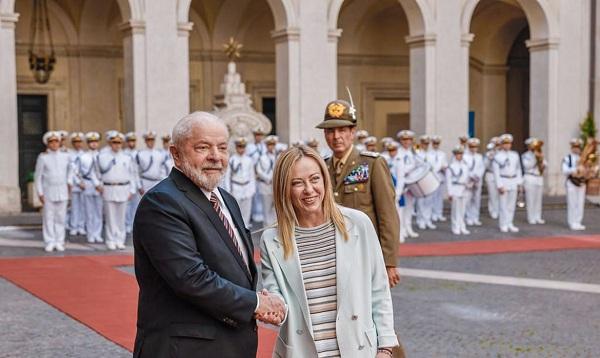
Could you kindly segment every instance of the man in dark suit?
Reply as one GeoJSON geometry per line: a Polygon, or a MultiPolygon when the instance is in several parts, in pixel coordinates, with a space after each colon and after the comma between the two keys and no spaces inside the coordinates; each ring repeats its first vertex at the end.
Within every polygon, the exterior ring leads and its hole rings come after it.
{"type": "Polygon", "coordinates": [[[229,193],[217,187],[225,172],[228,161],[228,134],[226,126],[215,116],[204,112],[195,112],[181,119],[173,129],[173,145],[169,148],[176,165],[169,176],[145,194],[138,207],[134,223],[133,237],[135,252],[135,273],[140,288],[138,308],[137,332],[133,357],[255,357],[257,349],[256,318],[278,325],[284,317],[284,304],[278,297],[265,293],[256,294],[257,270],[253,260],[253,246],[249,232],[245,226],[237,203],[229,193]]]}

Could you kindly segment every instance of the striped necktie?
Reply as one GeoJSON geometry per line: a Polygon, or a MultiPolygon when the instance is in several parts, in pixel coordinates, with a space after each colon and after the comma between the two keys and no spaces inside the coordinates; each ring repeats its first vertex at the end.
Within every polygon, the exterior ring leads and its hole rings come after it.
{"type": "Polygon", "coordinates": [[[211,194],[210,201],[212,204],[214,209],[223,223],[225,228],[228,233],[231,240],[238,253],[245,263],[248,270],[248,262],[245,260],[240,247],[238,241],[235,236],[234,230],[229,221],[225,216],[223,212],[220,207],[218,199],[215,193],[213,191],[211,194]]]}

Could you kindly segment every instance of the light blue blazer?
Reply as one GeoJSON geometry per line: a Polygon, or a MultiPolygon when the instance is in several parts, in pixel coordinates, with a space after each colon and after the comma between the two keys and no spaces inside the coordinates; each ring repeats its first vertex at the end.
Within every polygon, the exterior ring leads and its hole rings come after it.
{"type": "MultiPolygon", "coordinates": [[[[378,239],[372,223],[367,215],[354,209],[339,207],[344,217],[349,236],[348,241],[344,241],[342,234],[336,229],[337,293],[337,315],[336,332],[341,356],[345,358],[375,357],[378,347],[391,347],[399,344],[395,334],[392,302],[386,269],[378,239]]],[[[288,306],[287,317],[280,330],[274,349],[273,357],[284,357],[289,358],[317,356],[307,300],[302,277],[299,259],[294,239],[294,252],[285,260],[283,246],[278,237],[278,232],[276,228],[265,230],[261,239],[262,288],[282,296],[288,306]]]]}

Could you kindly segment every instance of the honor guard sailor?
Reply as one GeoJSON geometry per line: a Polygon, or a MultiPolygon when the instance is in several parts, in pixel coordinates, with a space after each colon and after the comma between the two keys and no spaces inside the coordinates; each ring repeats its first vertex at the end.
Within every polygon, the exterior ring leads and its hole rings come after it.
{"type": "Polygon", "coordinates": [[[580,161],[580,157],[583,145],[583,141],[579,138],[575,138],[570,141],[571,152],[563,158],[562,165],[562,172],[566,179],[567,219],[569,228],[576,231],[585,230],[586,228],[582,223],[584,215],[585,202],[586,182],[578,179],[579,170],[578,167],[580,161]]]}
{"type": "Polygon", "coordinates": [[[403,203],[401,207],[401,215],[400,220],[401,230],[400,234],[403,237],[417,238],[419,235],[412,229],[412,219],[415,209],[415,198],[406,188],[406,177],[411,171],[415,169],[418,163],[418,158],[415,153],[413,148],[413,144],[415,133],[409,130],[402,130],[397,133],[397,137],[401,145],[398,156],[399,160],[397,161],[396,172],[397,181],[396,190],[397,195],[403,203]]]}
{"type": "MultiPolygon", "coordinates": [[[[417,199],[415,204],[416,206],[416,222],[420,230],[431,229],[436,229],[436,227],[433,223],[432,217],[433,201],[433,195],[431,194],[417,199]]],[[[420,138],[420,147],[416,154],[419,160],[430,168],[433,169],[430,162],[431,156],[430,144],[431,140],[429,135],[422,135],[420,138]]]]}
{"type": "MultiPolygon", "coordinates": [[[[266,132],[259,127],[257,127],[253,130],[254,142],[252,143],[248,143],[246,150],[246,154],[251,157],[255,166],[255,173],[256,171],[256,166],[260,158],[266,151],[266,147],[264,143],[264,139],[266,132]]],[[[264,218],[262,204],[262,199],[260,194],[260,190],[258,188],[252,200],[252,221],[257,222],[263,222],[264,218]]]]}
{"type": "Polygon", "coordinates": [[[258,183],[258,190],[262,199],[262,205],[264,220],[264,225],[270,225],[276,222],[276,218],[275,209],[273,201],[273,187],[272,183],[274,166],[277,156],[276,146],[278,141],[278,137],[274,135],[270,135],[264,140],[266,147],[266,152],[261,155],[256,166],[256,171],[258,183]]]}
{"type": "Polygon", "coordinates": [[[81,157],[85,152],[83,148],[84,144],[85,134],[80,132],[75,132],[70,135],[70,137],[72,148],[68,151],[70,158],[70,168],[69,185],[71,189],[71,204],[69,218],[69,235],[73,236],[78,235],[86,235],[85,224],[85,212],[83,202],[83,191],[79,185],[77,185],[78,179],[78,168],[81,157]]]}
{"type": "Polygon", "coordinates": [[[235,139],[235,153],[229,158],[228,169],[224,181],[225,189],[233,195],[238,202],[242,216],[247,227],[251,227],[251,219],[252,199],[256,191],[256,178],[253,160],[245,153],[247,145],[247,140],[243,137],[235,139]]]}
{"type": "Polygon", "coordinates": [[[171,156],[169,148],[171,144],[171,134],[166,134],[161,137],[163,146],[161,150],[163,154],[163,158],[161,164],[163,175],[162,179],[166,178],[170,173],[170,172],[173,167],[173,160],[171,156]]]}
{"type": "Polygon", "coordinates": [[[542,218],[542,204],[544,183],[544,179],[543,175],[547,164],[542,152],[543,141],[537,138],[531,137],[524,142],[529,150],[522,154],[521,159],[524,175],[523,184],[525,193],[527,216],[529,224],[544,224],[545,222],[542,218]]]}
{"type": "Polygon", "coordinates": [[[494,157],[496,153],[499,148],[499,137],[493,137],[490,141],[486,147],[486,151],[484,159],[484,165],[486,170],[484,176],[484,178],[488,195],[488,201],[487,206],[489,214],[492,219],[498,219],[499,205],[499,194],[497,188],[493,171],[493,165],[494,157]]]}
{"type": "Polygon", "coordinates": [[[356,147],[359,152],[361,152],[367,150],[365,142],[369,136],[369,133],[365,130],[357,130],[356,133],[356,138],[357,142],[356,147]]]}
{"type": "Polygon", "coordinates": [[[446,179],[448,196],[451,203],[451,224],[453,234],[458,235],[462,234],[467,235],[471,233],[466,229],[465,217],[465,213],[468,195],[467,190],[467,185],[470,179],[470,171],[467,163],[463,160],[464,148],[462,145],[458,145],[452,150],[453,157],[446,171],[446,179]]]}
{"type": "Polygon", "coordinates": [[[126,215],[127,203],[136,190],[135,179],[135,165],[132,159],[122,151],[122,145],[124,137],[120,132],[114,132],[109,139],[111,150],[100,153],[98,156],[97,162],[100,175],[100,179],[96,184],[96,189],[102,193],[106,213],[105,222],[106,247],[110,250],[121,249],[125,249],[126,232],[125,219],[126,215]]]}
{"type": "Polygon", "coordinates": [[[480,219],[481,197],[483,185],[483,179],[485,171],[485,165],[483,160],[483,156],[479,153],[480,140],[477,138],[469,138],[467,141],[467,149],[463,156],[463,160],[468,167],[468,175],[469,179],[467,185],[466,198],[465,221],[467,225],[482,226],[480,219]]]}
{"type": "Polygon", "coordinates": [[[137,171],[141,180],[142,194],[146,192],[161,181],[164,177],[164,165],[165,155],[163,151],[155,147],[156,136],[156,132],[150,131],[143,135],[144,141],[145,139],[146,148],[139,151],[136,157],[137,171]]]}
{"type": "Polygon", "coordinates": [[[69,154],[60,149],[60,143],[61,137],[59,132],[53,131],[49,131],[42,136],[43,143],[47,146],[47,150],[39,155],[36,162],[34,181],[35,185],[40,201],[43,205],[43,237],[45,245],[45,251],[50,252],[55,249],[58,251],[64,251],[65,231],[65,220],[69,196],[68,181],[71,168],[69,154]]]}
{"type": "Polygon", "coordinates": [[[501,232],[518,232],[519,230],[513,223],[519,189],[522,182],[522,172],[519,153],[511,150],[513,141],[512,135],[508,134],[503,134],[500,138],[501,146],[501,150],[495,154],[493,165],[494,176],[499,196],[499,225],[501,232]]]}
{"type": "MultiPolygon", "coordinates": [[[[138,205],[141,198],[142,188],[141,180],[138,173],[139,167],[136,165],[134,165],[134,180],[136,192],[132,196],[127,205],[126,216],[126,231],[128,235],[132,233],[134,216],[138,205]]],[[[131,158],[135,162],[137,158],[138,151],[136,145],[137,147],[137,135],[133,132],[129,132],[125,134],[125,139],[126,145],[123,152],[131,158]]]]}
{"type": "Polygon", "coordinates": [[[438,134],[431,137],[432,147],[429,162],[432,167],[432,169],[440,181],[440,185],[432,195],[432,221],[437,222],[444,222],[448,219],[443,215],[444,197],[446,186],[444,184],[446,180],[446,176],[445,172],[448,166],[448,160],[446,154],[439,148],[442,140],[438,134]]]}
{"type": "Polygon", "coordinates": [[[96,189],[96,183],[99,181],[98,174],[97,160],[99,143],[101,137],[98,132],[87,132],[85,137],[88,150],[81,156],[77,169],[77,180],[76,185],[80,187],[82,191],[82,197],[85,215],[85,224],[88,243],[102,242],[103,206],[103,202],[99,193],[96,189]]]}

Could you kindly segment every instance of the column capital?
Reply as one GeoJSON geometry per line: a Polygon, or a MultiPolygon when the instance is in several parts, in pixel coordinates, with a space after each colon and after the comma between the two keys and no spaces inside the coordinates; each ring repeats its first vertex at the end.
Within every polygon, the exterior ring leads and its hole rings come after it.
{"type": "Polygon", "coordinates": [[[300,29],[295,27],[290,27],[272,31],[270,36],[274,39],[275,43],[279,43],[289,41],[299,41],[300,35],[300,29]]]}
{"type": "Polygon", "coordinates": [[[179,22],[177,25],[178,36],[183,37],[189,37],[191,31],[192,31],[194,23],[190,22],[179,22]]]}
{"type": "Polygon", "coordinates": [[[526,47],[528,48],[530,52],[542,51],[546,50],[557,49],[560,43],[559,38],[544,38],[540,39],[534,39],[526,40],[525,43],[526,47]]]}
{"type": "Polygon", "coordinates": [[[473,33],[465,33],[461,35],[461,46],[464,47],[468,48],[472,42],[475,36],[473,33]]]}
{"type": "Polygon", "coordinates": [[[130,36],[134,34],[144,34],[146,26],[145,21],[135,20],[129,20],[119,25],[119,29],[123,32],[128,36],[130,36]]]}
{"type": "Polygon", "coordinates": [[[338,28],[339,29],[329,29],[328,34],[328,41],[333,43],[337,43],[342,34],[343,30],[338,28]]]}
{"type": "Polygon", "coordinates": [[[0,27],[2,28],[11,29],[15,29],[16,25],[18,21],[19,15],[18,13],[0,13],[0,27]]]}
{"type": "Polygon", "coordinates": [[[428,34],[423,34],[411,36],[406,36],[405,39],[406,42],[410,48],[417,48],[421,47],[432,46],[435,44],[436,40],[436,34],[430,33],[428,34]]]}

